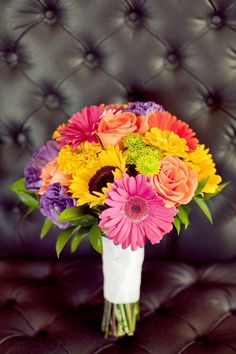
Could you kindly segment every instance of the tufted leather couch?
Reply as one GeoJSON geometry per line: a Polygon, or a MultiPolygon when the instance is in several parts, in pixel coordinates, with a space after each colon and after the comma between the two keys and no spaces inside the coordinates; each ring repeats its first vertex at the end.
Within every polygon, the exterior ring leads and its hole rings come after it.
{"type": "Polygon", "coordinates": [[[0,354],[116,354],[120,353],[139,354],[231,354],[236,352],[236,194],[234,185],[236,173],[236,0],[99,0],[0,0],[0,173],[1,177],[0,198],[0,354]],[[55,234],[51,233],[41,242],[39,238],[39,230],[42,224],[42,217],[37,212],[22,222],[25,208],[9,190],[9,184],[22,176],[23,166],[37,147],[48,138],[57,125],[84,106],[104,102],[122,102],[129,100],[155,100],[179,117],[189,122],[196,131],[201,141],[210,147],[216,161],[218,170],[225,180],[233,182],[210,205],[214,220],[213,226],[195,209],[189,229],[178,236],[174,233],[168,235],[157,247],[148,247],[144,264],[141,301],[142,311],[135,336],[105,341],[100,331],[100,324],[103,306],[101,260],[84,241],[78,253],[72,257],[67,248],[59,262],[55,256],[55,234]]]}

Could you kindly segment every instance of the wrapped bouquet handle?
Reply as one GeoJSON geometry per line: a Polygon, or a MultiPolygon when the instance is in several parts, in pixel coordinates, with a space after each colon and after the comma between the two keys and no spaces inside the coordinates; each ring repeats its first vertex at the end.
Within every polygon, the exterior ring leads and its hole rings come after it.
{"type": "Polygon", "coordinates": [[[105,237],[103,237],[103,253],[102,257],[103,261],[104,289],[104,299],[115,304],[123,304],[134,303],[139,301],[140,296],[141,274],[144,257],[144,248],[139,248],[135,251],[132,251],[131,248],[122,249],[121,246],[116,246],[112,241],[105,237]]]}
{"type": "Polygon", "coordinates": [[[221,178],[216,172],[215,164],[208,148],[199,142],[194,131],[186,123],[167,112],[162,106],[154,102],[135,102],[125,104],[94,105],[74,114],[53,133],[52,139],[41,145],[25,166],[24,177],[12,184],[11,188],[29,208],[27,214],[39,208],[45,219],[40,235],[42,239],[52,227],[57,227],[61,230],[56,243],[56,250],[58,257],[67,243],[70,243],[71,252],[75,252],[83,238],[88,237],[90,243],[94,249],[103,255],[104,293],[105,302],[102,329],[106,336],[133,335],[139,313],[140,284],[145,245],[147,241],[156,244],[175,227],[179,234],[182,224],[186,229],[190,222],[191,203],[195,203],[212,223],[212,216],[206,203],[228,184],[221,184],[221,178]]]}
{"type": "Polygon", "coordinates": [[[112,241],[105,237],[103,237],[103,265],[104,287],[104,300],[105,298],[104,314],[102,324],[102,330],[107,338],[109,334],[116,336],[120,336],[126,334],[133,335],[135,330],[137,317],[139,316],[139,304],[141,280],[142,266],[144,258],[144,248],[140,248],[133,252],[130,247],[124,250],[119,246],[114,245],[112,241]]]}

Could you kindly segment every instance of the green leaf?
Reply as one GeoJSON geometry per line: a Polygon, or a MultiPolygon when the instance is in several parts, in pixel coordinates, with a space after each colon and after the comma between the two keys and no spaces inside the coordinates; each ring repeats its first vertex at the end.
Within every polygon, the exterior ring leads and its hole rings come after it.
{"type": "Polygon", "coordinates": [[[54,225],[50,219],[46,219],[44,222],[44,223],[41,230],[40,237],[42,240],[48,232],[54,225]]]}
{"type": "Polygon", "coordinates": [[[24,204],[28,206],[36,209],[39,208],[39,200],[37,198],[30,194],[26,192],[18,190],[19,191],[15,191],[19,198],[24,204]]]}
{"type": "Polygon", "coordinates": [[[218,186],[217,191],[218,192],[222,191],[223,189],[231,183],[231,181],[229,181],[224,183],[223,183],[218,186]]]}
{"type": "Polygon", "coordinates": [[[81,209],[78,207],[74,207],[72,208],[67,208],[63,210],[58,219],[59,222],[73,221],[78,219],[79,218],[83,215],[81,209]]]}
{"type": "Polygon", "coordinates": [[[91,215],[87,214],[89,215],[84,215],[77,220],[76,219],[76,224],[80,225],[84,227],[90,226],[94,224],[95,223],[97,219],[91,215]]]}
{"type": "Polygon", "coordinates": [[[77,252],[76,251],[80,243],[84,237],[88,234],[88,230],[90,229],[81,227],[74,235],[71,243],[71,253],[77,252]]]}
{"type": "Polygon", "coordinates": [[[179,235],[181,227],[181,222],[179,218],[178,219],[178,214],[174,219],[173,223],[177,231],[178,235],[179,235]]]}
{"type": "Polygon", "coordinates": [[[204,179],[199,182],[194,195],[197,196],[203,189],[206,185],[209,179],[209,177],[208,177],[204,179]]]}
{"type": "Polygon", "coordinates": [[[181,222],[181,223],[185,225],[185,228],[186,230],[189,225],[189,218],[187,209],[186,209],[182,206],[181,206],[177,209],[179,209],[179,211],[177,215],[181,222]]]}
{"type": "Polygon", "coordinates": [[[90,243],[95,250],[101,254],[103,253],[102,235],[101,231],[98,225],[98,222],[95,222],[91,228],[90,227],[89,234],[89,239],[90,243]]]}
{"type": "Polygon", "coordinates": [[[220,192],[228,185],[232,182],[231,181],[224,183],[220,184],[217,188],[217,191],[214,193],[204,193],[204,196],[202,197],[204,200],[208,200],[214,197],[220,192]]]}
{"type": "Polygon", "coordinates": [[[59,259],[60,254],[64,248],[66,244],[70,239],[73,236],[75,229],[74,227],[69,227],[71,228],[66,229],[62,232],[59,235],[57,239],[56,246],[56,250],[57,256],[59,259]]]}
{"type": "Polygon", "coordinates": [[[26,190],[25,185],[25,178],[21,178],[10,185],[10,189],[14,192],[19,191],[24,191],[26,190]]]}
{"type": "Polygon", "coordinates": [[[203,199],[198,197],[194,197],[194,199],[193,199],[196,203],[207,218],[211,223],[213,223],[212,216],[210,211],[206,203],[203,199]]]}

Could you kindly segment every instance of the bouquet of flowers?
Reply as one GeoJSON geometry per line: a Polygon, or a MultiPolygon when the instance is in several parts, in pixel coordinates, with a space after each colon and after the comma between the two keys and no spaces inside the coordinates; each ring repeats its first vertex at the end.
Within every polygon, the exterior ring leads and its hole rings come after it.
{"type": "Polygon", "coordinates": [[[213,221],[206,201],[216,195],[227,184],[221,184],[221,178],[216,172],[215,164],[208,148],[199,142],[194,131],[184,122],[167,112],[159,104],[152,102],[134,102],[120,105],[111,104],[87,107],[71,116],[65,124],[60,125],[53,134],[52,139],[48,141],[35,152],[25,167],[23,178],[13,184],[11,188],[28,207],[30,212],[38,208],[46,218],[41,231],[42,239],[52,227],[57,227],[61,230],[56,243],[56,250],[58,257],[66,244],[70,241],[71,252],[75,252],[83,238],[87,237],[93,248],[103,255],[104,291],[105,302],[102,329],[106,336],[133,335],[139,312],[139,302],[142,264],[144,257],[144,246],[148,240],[153,244],[159,243],[165,234],[169,233],[174,226],[179,234],[182,224],[186,229],[189,225],[190,203],[195,202],[211,223],[213,221]]]}

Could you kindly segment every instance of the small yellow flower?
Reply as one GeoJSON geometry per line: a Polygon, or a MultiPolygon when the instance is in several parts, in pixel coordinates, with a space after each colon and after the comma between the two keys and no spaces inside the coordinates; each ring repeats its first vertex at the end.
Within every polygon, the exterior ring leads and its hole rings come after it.
{"type": "Polygon", "coordinates": [[[79,169],[84,168],[90,168],[96,165],[97,155],[103,150],[99,144],[91,144],[87,142],[83,142],[75,149],[68,145],[62,147],[60,151],[57,159],[58,163],[58,170],[68,173],[72,175],[79,169]]]}
{"type": "Polygon", "coordinates": [[[209,193],[215,193],[217,190],[218,186],[221,182],[222,180],[221,176],[217,175],[216,172],[215,164],[212,158],[212,156],[209,152],[209,148],[205,149],[205,145],[201,144],[196,149],[196,150],[188,154],[188,158],[186,159],[186,163],[193,169],[197,172],[198,177],[198,181],[201,181],[208,178],[207,184],[205,186],[202,191],[202,192],[209,193]]]}
{"type": "Polygon", "coordinates": [[[164,155],[169,156],[176,156],[181,158],[185,158],[188,156],[187,153],[189,149],[187,145],[185,138],[181,138],[176,134],[170,131],[166,130],[162,130],[158,128],[151,128],[151,130],[145,134],[143,140],[147,145],[151,145],[157,147],[162,151],[164,155]]]}
{"type": "Polygon", "coordinates": [[[106,194],[108,190],[111,186],[113,182],[115,177],[122,178],[123,174],[126,170],[126,160],[118,146],[114,147],[110,145],[107,149],[98,154],[95,165],[93,167],[78,169],[73,176],[69,189],[73,197],[78,199],[77,205],[81,205],[89,203],[91,207],[95,206],[99,204],[103,204],[106,198],[106,194]]]}

